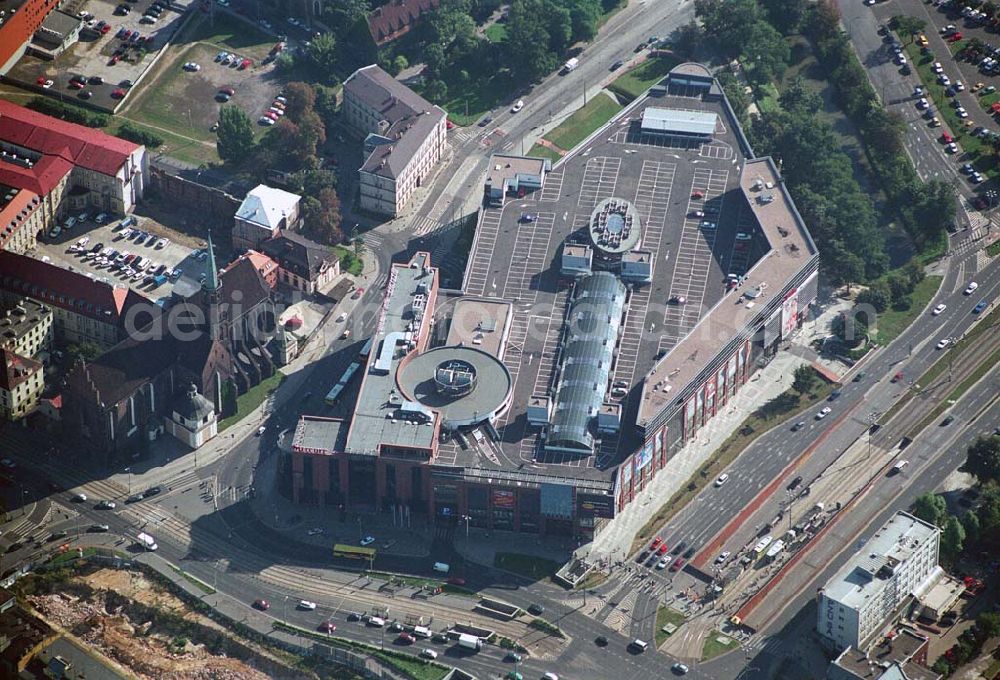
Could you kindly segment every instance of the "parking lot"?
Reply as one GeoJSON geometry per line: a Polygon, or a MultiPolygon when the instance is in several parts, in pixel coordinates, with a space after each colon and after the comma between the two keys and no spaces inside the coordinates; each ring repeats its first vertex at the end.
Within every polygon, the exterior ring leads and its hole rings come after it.
{"type": "Polygon", "coordinates": [[[188,289],[199,281],[206,269],[207,258],[203,250],[195,249],[171,239],[172,233],[150,218],[134,217],[126,220],[128,226],[122,227],[123,220],[88,212],[64,220],[58,232],[50,231],[38,244],[36,256],[113,285],[126,285],[153,299],[169,297],[177,280],[184,280],[188,289]],[[154,279],[159,272],[163,278],[154,279]]]}
{"type": "Polygon", "coordinates": [[[158,0],[139,0],[135,2],[120,0],[89,0],[70,4],[61,9],[74,14],[84,14],[88,28],[81,29],[79,41],[52,61],[33,56],[23,57],[6,77],[27,87],[44,91],[61,99],[86,101],[88,105],[109,111],[117,108],[128,94],[131,86],[152,63],[155,56],[180,26],[189,3],[173,1],[168,8],[165,0],[161,0],[161,9],[154,23],[144,23],[143,17],[158,0]],[[81,88],[71,84],[72,76],[82,76],[86,82],[81,88]],[[45,89],[44,82],[52,80],[52,85],[45,89]],[[125,15],[119,7],[130,7],[125,15]]]}

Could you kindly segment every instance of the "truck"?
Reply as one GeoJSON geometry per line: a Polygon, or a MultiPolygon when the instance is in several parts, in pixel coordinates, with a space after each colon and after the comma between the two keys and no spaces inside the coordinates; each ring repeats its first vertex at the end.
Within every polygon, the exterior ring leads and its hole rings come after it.
{"type": "Polygon", "coordinates": [[[575,57],[565,62],[563,66],[563,72],[567,73],[571,72],[576,69],[579,64],[579,59],[575,57]]]}
{"type": "Polygon", "coordinates": [[[167,282],[168,278],[165,274],[156,275],[153,279],[153,283],[155,287],[159,287],[167,282]]]}
{"type": "Polygon", "coordinates": [[[148,551],[154,551],[158,549],[158,546],[154,538],[150,535],[144,532],[140,532],[136,538],[136,542],[144,549],[148,551]]]}
{"type": "Polygon", "coordinates": [[[757,557],[760,557],[772,542],[772,536],[766,535],[755,545],[752,551],[757,557]]]}
{"type": "Polygon", "coordinates": [[[458,645],[463,648],[478,651],[482,649],[482,641],[478,636],[463,633],[459,635],[458,641],[458,645]]]}

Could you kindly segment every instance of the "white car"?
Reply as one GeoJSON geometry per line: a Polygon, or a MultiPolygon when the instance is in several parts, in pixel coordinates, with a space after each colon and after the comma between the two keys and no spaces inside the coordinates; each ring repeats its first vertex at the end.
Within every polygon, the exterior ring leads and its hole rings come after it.
{"type": "Polygon", "coordinates": [[[729,477],[728,473],[724,473],[718,477],[715,482],[715,487],[720,487],[728,481],[729,477]]]}
{"type": "Polygon", "coordinates": [[[299,609],[312,611],[317,608],[317,604],[314,602],[306,600],[301,600],[298,604],[299,609]]]}
{"type": "Polygon", "coordinates": [[[360,545],[363,547],[367,546],[375,542],[375,537],[369,535],[360,540],[360,545]]]}
{"type": "Polygon", "coordinates": [[[662,570],[666,568],[669,564],[669,560],[665,558],[663,558],[657,563],[655,568],[658,570],[662,570]]]}
{"type": "Polygon", "coordinates": [[[184,70],[192,72],[196,72],[201,70],[201,66],[195,62],[186,62],[183,66],[184,70]]]}
{"type": "Polygon", "coordinates": [[[970,295],[978,289],[978,283],[972,280],[964,290],[964,295],[970,295]]]}
{"type": "Polygon", "coordinates": [[[934,62],[932,66],[932,69],[934,73],[938,74],[942,74],[944,69],[943,68],[942,64],[939,62],[934,62]]]}
{"type": "Polygon", "coordinates": [[[936,345],[936,349],[940,350],[946,348],[950,343],[950,338],[944,338],[936,345]]]}
{"type": "Polygon", "coordinates": [[[171,242],[167,239],[165,238],[160,238],[157,242],[155,247],[158,249],[161,249],[167,246],[171,242]]]}
{"type": "Polygon", "coordinates": [[[271,126],[275,124],[275,120],[265,116],[261,116],[257,121],[259,125],[266,126],[271,126]]]}
{"type": "Polygon", "coordinates": [[[705,220],[700,223],[700,226],[705,229],[715,229],[717,225],[713,222],[705,220]]]}
{"type": "Polygon", "coordinates": [[[307,530],[307,535],[312,536],[319,535],[323,534],[325,530],[321,527],[315,527],[307,530]]]}
{"type": "Polygon", "coordinates": [[[895,63],[898,65],[902,66],[902,65],[906,64],[906,60],[905,56],[901,53],[896,55],[895,59],[895,63]]]}
{"type": "Polygon", "coordinates": [[[957,143],[953,142],[945,145],[945,151],[950,154],[954,154],[958,152],[958,147],[957,143]]]}
{"type": "Polygon", "coordinates": [[[918,109],[922,110],[926,110],[930,106],[928,101],[926,98],[922,98],[917,101],[916,105],[918,109]]]}
{"type": "Polygon", "coordinates": [[[824,407],[815,416],[818,421],[826,417],[832,410],[830,407],[824,407]]]}
{"type": "Polygon", "coordinates": [[[47,79],[42,85],[43,89],[50,89],[53,85],[54,84],[52,80],[51,79],[47,79]]]}
{"type": "Polygon", "coordinates": [[[524,104],[523,100],[518,99],[514,104],[511,109],[511,113],[517,113],[523,108],[524,104]]]}
{"type": "Polygon", "coordinates": [[[723,551],[716,559],[716,564],[720,564],[724,563],[731,553],[730,551],[723,551]]]}
{"type": "Polygon", "coordinates": [[[76,502],[86,502],[87,498],[86,494],[81,492],[82,493],[78,493],[73,496],[73,500],[76,502]]]}

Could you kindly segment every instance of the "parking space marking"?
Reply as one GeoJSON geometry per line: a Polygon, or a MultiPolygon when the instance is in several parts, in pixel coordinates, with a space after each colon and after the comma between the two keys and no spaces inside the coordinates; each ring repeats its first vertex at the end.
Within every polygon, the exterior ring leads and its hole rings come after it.
{"type": "Polygon", "coordinates": [[[586,164],[578,197],[578,208],[591,211],[601,199],[613,196],[621,163],[621,158],[615,157],[596,157],[588,160],[586,164]]]}
{"type": "Polygon", "coordinates": [[[494,249],[497,241],[502,211],[497,209],[484,209],[483,217],[480,223],[475,250],[469,264],[469,269],[467,277],[466,288],[470,295],[486,296],[487,285],[491,285],[491,293],[495,295],[495,282],[488,281],[494,249]]]}
{"type": "Polygon", "coordinates": [[[684,303],[668,305],[663,322],[667,332],[660,340],[660,350],[668,350],[695,326],[702,312],[705,290],[714,252],[719,222],[722,216],[722,197],[727,189],[729,169],[697,168],[694,173],[670,289],[670,297],[685,297],[684,303]],[[700,211],[705,217],[696,216],[700,211]]]}
{"type": "Polygon", "coordinates": [[[545,178],[545,182],[539,198],[539,202],[553,202],[558,200],[561,194],[564,176],[563,170],[559,170],[548,174],[545,178]]]}

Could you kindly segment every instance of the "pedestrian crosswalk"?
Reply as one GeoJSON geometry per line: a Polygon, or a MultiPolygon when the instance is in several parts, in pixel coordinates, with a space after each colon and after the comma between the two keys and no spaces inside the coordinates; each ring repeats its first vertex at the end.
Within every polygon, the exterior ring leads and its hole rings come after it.
{"type": "Polygon", "coordinates": [[[411,222],[411,229],[416,236],[422,236],[428,234],[442,226],[440,222],[427,216],[416,216],[411,222]]]}

